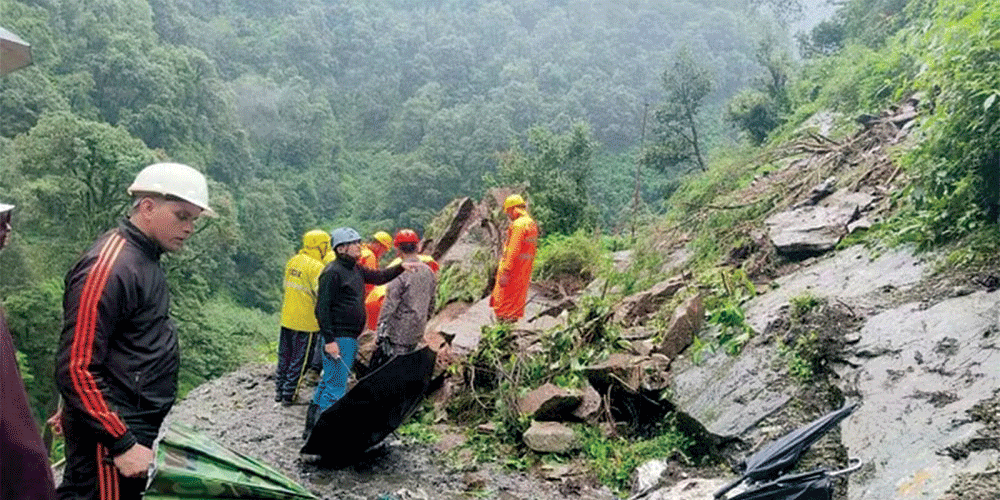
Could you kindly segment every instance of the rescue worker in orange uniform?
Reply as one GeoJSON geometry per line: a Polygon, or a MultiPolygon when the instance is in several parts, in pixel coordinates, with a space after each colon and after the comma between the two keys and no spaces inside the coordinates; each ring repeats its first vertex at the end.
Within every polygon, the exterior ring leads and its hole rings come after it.
{"type": "MultiPolygon", "coordinates": [[[[387,290],[385,285],[373,287],[367,294],[365,300],[366,312],[367,316],[366,321],[366,329],[371,330],[375,330],[387,290]]],[[[416,232],[410,229],[402,229],[397,232],[394,245],[399,253],[399,243],[419,243],[419,237],[416,232]]],[[[435,275],[439,272],[440,266],[432,256],[422,254],[418,254],[417,257],[420,261],[428,265],[435,275]]],[[[397,257],[389,263],[388,267],[399,265],[402,261],[402,257],[397,257]]]]}
{"type": "Polygon", "coordinates": [[[507,237],[497,269],[495,286],[491,295],[490,303],[499,322],[516,323],[523,315],[535,256],[537,248],[538,232],[537,223],[529,216],[523,196],[516,194],[506,197],[503,207],[510,221],[507,232],[507,237]]]}
{"type": "Polygon", "coordinates": [[[377,263],[386,252],[393,248],[393,239],[386,231],[378,231],[373,236],[373,241],[367,245],[374,255],[377,263]]]}

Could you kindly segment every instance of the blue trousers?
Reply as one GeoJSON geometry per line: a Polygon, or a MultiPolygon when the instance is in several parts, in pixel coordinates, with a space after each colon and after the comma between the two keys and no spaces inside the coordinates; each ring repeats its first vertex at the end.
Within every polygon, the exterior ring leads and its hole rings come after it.
{"type": "Polygon", "coordinates": [[[314,394],[313,404],[318,405],[320,413],[330,407],[346,393],[348,380],[358,348],[357,339],[352,337],[339,337],[335,339],[340,349],[340,358],[334,358],[324,351],[323,358],[323,374],[322,379],[314,394]]]}

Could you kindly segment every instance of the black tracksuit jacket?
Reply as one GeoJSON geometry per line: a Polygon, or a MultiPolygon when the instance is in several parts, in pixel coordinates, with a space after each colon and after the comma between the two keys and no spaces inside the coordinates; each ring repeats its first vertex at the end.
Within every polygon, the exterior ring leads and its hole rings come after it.
{"type": "Polygon", "coordinates": [[[65,277],[64,324],[56,359],[56,381],[70,418],[82,420],[114,457],[128,449],[137,441],[125,421],[134,419],[157,426],[176,400],[179,350],[176,328],[169,314],[169,292],[165,275],[160,263],[162,248],[126,219],[118,227],[102,235],[71,269],[65,277]]]}
{"type": "Polygon", "coordinates": [[[364,329],[366,317],[364,287],[365,283],[379,285],[389,282],[403,272],[403,268],[397,265],[377,272],[356,264],[356,260],[339,254],[336,259],[326,266],[320,276],[315,312],[325,343],[331,343],[338,337],[358,337],[364,329]]]}

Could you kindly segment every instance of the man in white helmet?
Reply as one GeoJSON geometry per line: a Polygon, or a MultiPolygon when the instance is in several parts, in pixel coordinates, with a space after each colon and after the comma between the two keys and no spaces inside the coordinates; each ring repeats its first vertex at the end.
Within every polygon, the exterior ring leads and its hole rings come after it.
{"type": "Polygon", "coordinates": [[[64,324],[56,357],[56,382],[63,401],[62,426],[66,441],[66,466],[58,494],[60,499],[139,499],[146,485],[145,476],[155,456],[151,448],[163,420],[176,398],[179,355],[177,332],[170,315],[168,285],[159,258],[164,252],[180,251],[200,216],[214,216],[209,204],[206,178],[190,166],[174,163],[156,163],[141,170],[127,192],[134,198],[128,217],[99,238],[65,275],[64,324]]]}

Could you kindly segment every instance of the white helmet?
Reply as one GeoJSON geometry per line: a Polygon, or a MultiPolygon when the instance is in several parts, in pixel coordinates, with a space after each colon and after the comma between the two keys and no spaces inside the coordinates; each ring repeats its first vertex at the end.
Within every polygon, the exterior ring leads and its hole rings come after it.
{"type": "Polygon", "coordinates": [[[184,164],[164,162],[150,165],[141,170],[127,190],[130,195],[139,192],[152,193],[175,197],[195,205],[202,209],[205,216],[213,217],[217,214],[209,207],[207,182],[203,174],[190,166],[184,164]]]}

